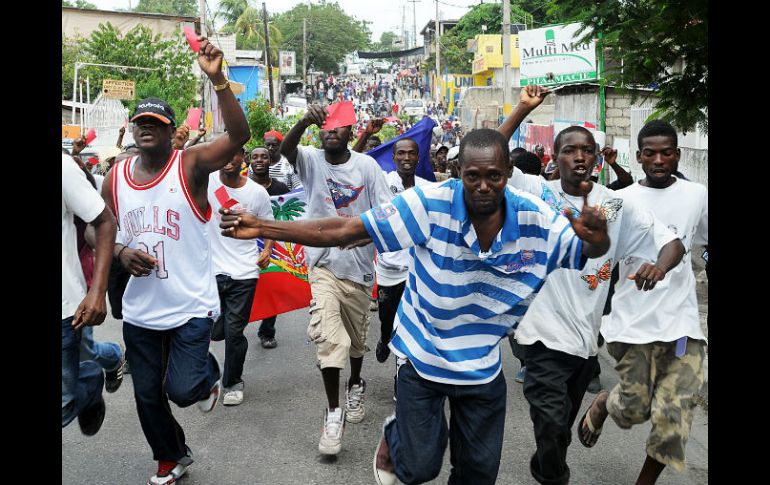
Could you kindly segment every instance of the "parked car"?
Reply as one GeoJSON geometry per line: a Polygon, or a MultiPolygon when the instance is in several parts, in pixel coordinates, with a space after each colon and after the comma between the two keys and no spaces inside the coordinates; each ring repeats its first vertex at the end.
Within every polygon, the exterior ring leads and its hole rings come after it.
{"type": "Polygon", "coordinates": [[[426,109],[426,105],[424,101],[420,99],[412,99],[405,101],[402,107],[403,112],[410,116],[415,116],[421,118],[427,114],[426,109]]]}
{"type": "Polygon", "coordinates": [[[346,74],[349,76],[354,75],[358,76],[362,74],[360,66],[356,64],[351,63],[346,65],[346,74]]]}
{"type": "Polygon", "coordinates": [[[305,97],[300,95],[287,95],[284,102],[284,111],[283,116],[286,117],[294,115],[307,110],[307,101],[305,97]]]}
{"type": "Polygon", "coordinates": [[[389,71],[391,66],[389,62],[383,61],[375,61],[371,64],[375,70],[379,72],[387,72],[389,71]]]}

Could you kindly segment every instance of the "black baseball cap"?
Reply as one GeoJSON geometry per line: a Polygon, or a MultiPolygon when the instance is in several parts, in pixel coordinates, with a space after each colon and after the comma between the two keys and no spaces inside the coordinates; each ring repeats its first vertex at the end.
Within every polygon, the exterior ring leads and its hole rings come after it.
{"type": "Polygon", "coordinates": [[[168,103],[158,98],[147,98],[140,101],[137,105],[133,115],[130,121],[133,122],[139,118],[147,116],[156,118],[167,124],[176,126],[175,113],[168,103]]]}

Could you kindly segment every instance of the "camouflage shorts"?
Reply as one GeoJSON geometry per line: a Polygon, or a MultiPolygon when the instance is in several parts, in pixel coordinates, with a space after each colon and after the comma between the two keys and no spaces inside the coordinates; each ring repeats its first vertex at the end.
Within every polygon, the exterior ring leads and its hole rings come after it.
{"type": "Polygon", "coordinates": [[[685,468],[685,447],[690,431],[695,403],[694,397],[703,385],[704,375],[705,342],[688,338],[685,355],[680,358],[675,357],[676,342],[654,342],[646,344],[628,344],[617,342],[608,343],[608,351],[615,359],[620,381],[610,392],[606,405],[610,415],[619,427],[626,429],[650,419],[652,428],[647,441],[646,452],[652,458],[679,471],[685,468]]]}

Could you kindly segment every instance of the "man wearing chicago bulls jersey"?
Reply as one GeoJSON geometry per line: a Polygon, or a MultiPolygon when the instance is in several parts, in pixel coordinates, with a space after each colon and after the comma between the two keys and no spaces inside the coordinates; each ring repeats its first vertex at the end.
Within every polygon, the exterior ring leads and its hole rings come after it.
{"type": "Polygon", "coordinates": [[[212,268],[208,222],[211,212],[207,197],[209,174],[221,168],[238,152],[250,136],[247,121],[222,72],[223,53],[205,38],[199,37],[198,63],[213,84],[227,132],[209,143],[199,144],[183,150],[171,149],[176,123],[174,111],[165,101],[155,98],[140,100],[131,119],[139,155],[117,163],[105,178],[103,196],[117,216],[119,228],[114,255],[131,275],[123,297],[124,340],[131,365],[138,416],[146,438],[158,463],[157,473],[148,480],[150,485],[174,484],[192,462],[192,455],[181,426],[172,415],[168,400],[183,408],[197,403],[203,412],[212,411],[221,391],[221,368],[209,349],[212,322],[219,312],[219,300],[212,268]]]}
{"type": "MultiPolygon", "coordinates": [[[[651,262],[638,265],[632,275],[639,290],[652,290],[665,275],[680,262],[684,254],[684,246],[679,238],[638,203],[624,199],[621,192],[616,192],[589,180],[597,158],[596,142],[591,132],[584,127],[571,126],[558,133],[554,142],[554,154],[560,175],[559,180],[543,181],[541,177],[524,174],[516,168],[508,182],[514,188],[529,192],[539,197],[555,210],[563,213],[566,209],[579,214],[583,209],[583,194],[587,195],[587,204],[598,207],[606,218],[611,242],[609,250],[599,258],[590,259],[582,270],[556,269],[530,304],[514,336],[521,349],[527,368],[523,389],[530,406],[537,449],[530,462],[530,472],[539,483],[568,484],[570,471],[566,461],[567,448],[571,440],[571,431],[589,383],[594,375],[597,356],[597,340],[612,269],[616,262],[633,256],[651,262]]],[[[537,86],[528,86],[521,90],[520,101],[515,110],[497,130],[509,138],[518,125],[548,94],[548,90],[537,86]]],[[[582,432],[577,437],[586,446],[593,446],[601,430],[594,428],[591,439],[585,440],[582,432]]]]}
{"type": "MultiPolygon", "coordinates": [[[[328,402],[319,450],[322,454],[335,455],[341,450],[341,440],[345,422],[357,423],[363,420],[365,413],[364,400],[366,385],[360,375],[364,353],[368,351],[366,340],[369,324],[369,302],[374,279],[374,247],[368,239],[366,244],[351,249],[305,247],[312,295],[308,336],[316,345],[318,365],[321,371],[328,402]],[[352,377],[347,381],[345,410],[339,407],[339,388],[340,372],[349,358],[352,377]]],[[[353,218],[370,209],[390,201],[391,194],[380,167],[372,157],[348,149],[352,126],[323,128],[328,114],[327,109],[317,105],[310,105],[306,115],[288,132],[281,145],[281,152],[294,167],[306,191],[308,204],[308,217],[312,219],[333,216],[353,218]],[[319,126],[323,149],[298,145],[303,132],[312,124],[319,126]]]]}

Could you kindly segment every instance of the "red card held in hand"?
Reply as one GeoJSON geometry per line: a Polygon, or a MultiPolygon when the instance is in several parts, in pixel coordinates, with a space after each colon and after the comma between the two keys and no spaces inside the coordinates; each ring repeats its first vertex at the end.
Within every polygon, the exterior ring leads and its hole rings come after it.
{"type": "Polygon", "coordinates": [[[85,141],[86,145],[90,144],[92,142],[96,139],[96,133],[94,128],[91,128],[87,133],[85,137],[85,141]]]}
{"type": "Polygon", "coordinates": [[[197,38],[197,35],[191,26],[185,26],[183,30],[187,41],[193,51],[197,53],[200,51],[200,43],[197,38]]]}
{"type": "MultiPolygon", "coordinates": [[[[199,129],[200,121],[202,112],[202,108],[190,108],[188,112],[187,118],[185,122],[191,131],[195,131],[199,129]]],[[[197,137],[197,132],[196,134],[192,134],[197,137]]]]}
{"type": "Polygon", "coordinates": [[[344,101],[327,106],[328,115],[321,129],[328,130],[344,126],[354,125],[356,122],[356,117],[352,101],[344,101]]]}

